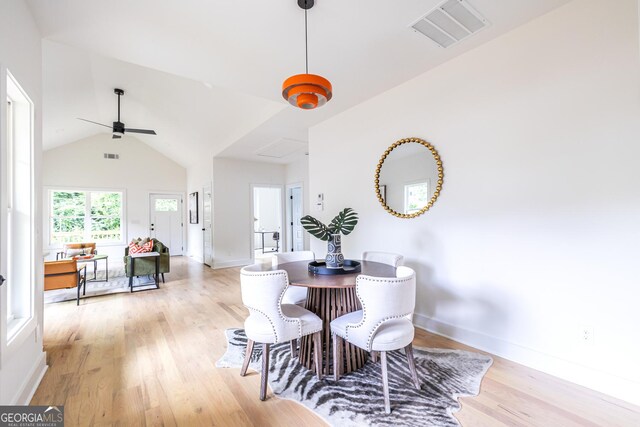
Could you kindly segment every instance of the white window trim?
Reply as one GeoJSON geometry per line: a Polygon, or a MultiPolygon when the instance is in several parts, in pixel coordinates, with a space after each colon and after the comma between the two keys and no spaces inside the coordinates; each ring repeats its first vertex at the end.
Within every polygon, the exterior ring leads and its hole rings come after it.
{"type": "Polygon", "coordinates": [[[431,189],[431,181],[428,177],[427,179],[423,179],[410,182],[406,182],[404,185],[404,214],[411,214],[420,211],[422,209],[416,209],[408,210],[408,191],[409,187],[414,186],[421,184],[427,184],[427,198],[430,199],[431,189]]]}
{"type": "MultiPolygon", "coordinates": [[[[30,273],[26,290],[28,294],[28,309],[29,315],[24,317],[6,316],[1,316],[0,326],[0,364],[14,353],[16,349],[26,340],[37,327],[37,318],[35,310],[35,297],[36,279],[35,275],[36,223],[34,214],[36,205],[35,176],[34,134],[35,130],[35,112],[34,103],[19,83],[7,68],[0,66],[0,94],[6,94],[6,98],[12,102],[12,111],[17,101],[9,95],[10,89],[8,85],[10,79],[12,87],[10,91],[16,91],[29,107],[29,169],[30,179],[29,190],[30,194],[29,207],[29,217],[35,220],[30,221],[29,230],[30,247],[28,260],[30,273]]],[[[13,172],[7,168],[7,173],[12,177],[1,187],[7,190],[6,199],[1,200],[2,209],[7,208],[7,216],[12,208],[9,195],[13,193],[13,172]]],[[[1,311],[10,310],[8,298],[8,286],[0,295],[1,311]]],[[[6,252],[10,250],[9,246],[3,246],[1,265],[7,268],[9,259],[6,252]]],[[[13,143],[3,139],[7,137],[2,134],[3,144],[8,150],[13,143]]],[[[6,111],[2,111],[2,117],[0,125],[7,119],[6,111]]],[[[0,153],[5,155],[4,163],[8,153],[0,153]]],[[[5,101],[3,97],[3,105],[5,101]]]]}
{"type": "MultiPolygon", "coordinates": [[[[6,120],[6,139],[6,161],[5,165],[6,171],[7,207],[6,211],[7,221],[9,224],[12,213],[12,203],[14,190],[13,185],[13,132],[14,128],[13,121],[13,109],[14,101],[7,93],[6,102],[7,113],[5,114],[6,120]]],[[[6,300],[8,301],[7,306],[7,335],[9,339],[14,335],[17,321],[20,321],[15,316],[11,307],[11,297],[10,286],[7,286],[6,292],[7,292],[6,300]]],[[[6,236],[7,244],[7,251],[10,251],[9,242],[9,236],[6,236]]],[[[7,253],[7,265],[10,257],[7,253]]]]}
{"type": "Polygon", "coordinates": [[[52,191],[71,192],[118,192],[122,194],[122,218],[121,222],[122,230],[122,239],[119,241],[98,242],[100,246],[106,247],[115,246],[121,246],[126,244],[127,240],[127,194],[126,189],[120,188],[83,187],[69,186],[44,186],[44,196],[45,200],[44,204],[47,213],[44,219],[44,227],[46,239],[46,247],[53,250],[62,248],[63,244],[51,242],[51,220],[52,216],[51,195],[52,191]]]}

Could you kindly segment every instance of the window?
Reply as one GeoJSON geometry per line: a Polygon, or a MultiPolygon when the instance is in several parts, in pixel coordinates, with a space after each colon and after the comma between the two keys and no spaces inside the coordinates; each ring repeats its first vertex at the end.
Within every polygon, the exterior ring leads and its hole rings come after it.
{"type": "Polygon", "coordinates": [[[0,310],[7,319],[7,344],[23,331],[35,325],[33,314],[34,304],[35,237],[33,208],[34,204],[33,169],[33,104],[25,92],[7,70],[6,79],[6,95],[4,107],[5,135],[0,152],[0,164],[2,191],[4,197],[0,198],[2,221],[0,221],[0,252],[5,255],[0,258],[0,272],[7,280],[7,298],[0,302],[0,310]]]}
{"type": "MultiPolygon", "coordinates": [[[[7,123],[6,129],[7,153],[6,153],[8,162],[7,173],[7,181],[9,192],[9,199],[11,199],[12,179],[12,172],[11,174],[13,159],[12,153],[13,139],[13,118],[12,103],[11,99],[7,97],[6,123],[7,123]]],[[[7,317],[8,323],[11,323],[16,317],[14,313],[16,311],[11,302],[15,292],[11,283],[9,280],[7,288],[7,299],[8,303],[7,312],[7,317]]],[[[10,234],[7,239],[10,247],[13,246],[9,243],[12,236],[10,234]]],[[[10,211],[8,210],[8,219],[10,219],[10,211]]],[[[8,258],[8,264],[11,265],[11,260],[8,258]]]]}
{"type": "Polygon", "coordinates": [[[64,190],[50,190],[50,231],[49,241],[51,246],[57,246],[66,243],[88,241],[86,242],[122,243],[124,238],[123,227],[123,193],[114,191],[86,191],[64,190]]]}
{"type": "Polygon", "coordinates": [[[405,187],[405,193],[404,214],[411,214],[419,211],[429,203],[428,182],[418,182],[420,183],[406,184],[405,187]]]}
{"type": "Polygon", "coordinates": [[[175,197],[171,199],[155,199],[155,211],[160,212],[178,212],[178,201],[175,197]]]}

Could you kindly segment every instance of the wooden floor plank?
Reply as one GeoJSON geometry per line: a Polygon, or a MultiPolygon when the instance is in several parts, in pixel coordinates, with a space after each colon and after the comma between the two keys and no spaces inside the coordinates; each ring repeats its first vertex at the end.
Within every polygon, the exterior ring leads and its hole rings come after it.
{"type": "MultiPolygon", "coordinates": [[[[225,352],[224,329],[241,326],[247,313],[240,300],[239,268],[213,270],[184,257],[172,257],[172,270],[159,290],[129,294],[118,294],[84,299],[78,308],[75,301],[45,305],[44,342],[49,367],[31,402],[35,405],[65,405],[66,426],[194,426],[227,425],[250,426],[320,426],[325,424],[318,416],[295,402],[276,398],[269,389],[265,403],[258,400],[260,375],[249,369],[247,377],[239,377],[239,369],[217,369],[215,363],[225,352]]],[[[462,398],[462,410],[455,414],[463,426],[636,426],[640,417],[640,408],[494,356],[494,363],[487,373],[479,396],[462,398]]],[[[478,351],[460,343],[417,329],[414,346],[448,348],[478,351]]]]}

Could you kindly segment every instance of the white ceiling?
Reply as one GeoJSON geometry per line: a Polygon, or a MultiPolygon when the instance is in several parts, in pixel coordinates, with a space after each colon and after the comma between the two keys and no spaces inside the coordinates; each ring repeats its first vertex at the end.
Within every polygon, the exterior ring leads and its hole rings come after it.
{"type": "Polygon", "coordinates": [[[115,87],[124,88],[122,120],[128,127],[153,128],[159,135],[138,137],[186,167],[207,155],[214,155],[286,163],[296,155],[274,158],[257,156],[256,152],[281,139],[307,142],[309,127],[420,74],[456,56],[569,1],[567,0],[467,0],[492,23],[489,28],[447,49],[438,48],[431,41],[409,29],[411,23],[438,4],[440,0],[317,0],[314,8],[309,11],[309,71],[327,77],[334,85],[334,98],[325,106],[313,111],[304,111],[291,107],[281,97],[281,83],[287,76],[304,72],[304,15],[295,0],[266,1],[196,0],[27,0],[46,43],[43,47],[44,89],[44,145],[49,148],[101,132],[102,128],[75,120],[80,117],[108,124],[116,119],[115,87]]]}

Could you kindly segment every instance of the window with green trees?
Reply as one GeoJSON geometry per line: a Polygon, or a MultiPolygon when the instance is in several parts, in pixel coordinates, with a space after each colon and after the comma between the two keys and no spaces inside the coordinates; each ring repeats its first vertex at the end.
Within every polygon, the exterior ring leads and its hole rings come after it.
{"type": "Polygon", "coordinates": [[[405,199],[404,214],[411,214],[419,211],[428,204],[429,200],[428,182],[419,182],[405,185],[405,199]]]}
{"type": "Polygon", "coordinates": [[[56,245],[72,242],[123,242],[123,193],[108,191],[75,191],[53,190],[50,193],[50,245],[56,245]]]}

